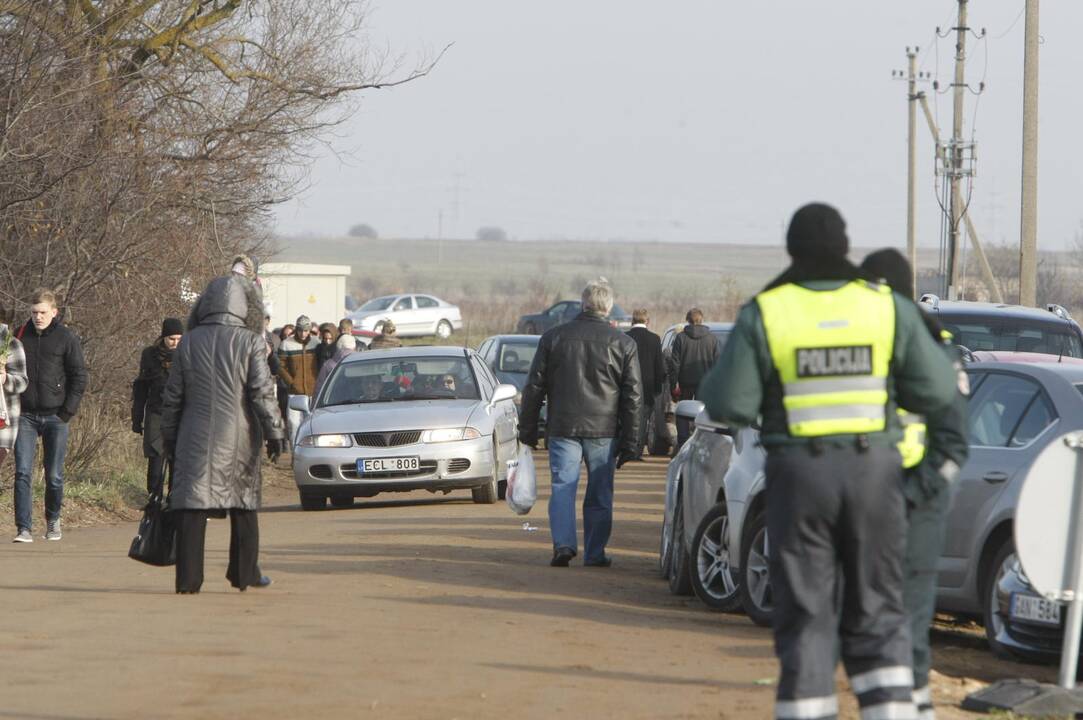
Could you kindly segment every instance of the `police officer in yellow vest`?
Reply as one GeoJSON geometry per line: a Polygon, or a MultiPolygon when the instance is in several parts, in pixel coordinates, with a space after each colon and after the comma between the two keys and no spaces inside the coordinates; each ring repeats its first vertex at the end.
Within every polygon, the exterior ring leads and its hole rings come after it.
{"type": "MultiPolygon", "coordinates": [[[[905,435],[899,446],[904,468],[904,492],[907,502],[908,531],[904,564],[904,606],[910,621],[914,686],[914,700],[920,720],[934,720],[935,716],[929,686],[931,651],[928,634],[935,610],[937,563],[943,548],[946,522],[952,495],[952,484],[968,456],[967,415],[969,384],[948,332],[930,315],[922,312],[929,333],[956,368],[957,388],[952,404],[945,409],[927,418],[900,411],[905,435]]],[[[908,262],[896,249],[886,249],[869,254],[860,267],[874,277],[879,278],[897,293],[911,299],[912,271],[908,262]]]]}
{"type": "Polygon", "coordinates": [[[774,611],[775,648],[781,665],[775,717],[814,720],[837,717],[834,672],[840,652],[864,718],[914,718],[910,637],[902,597],[902,566],[906,528],[900,454],[894,445],[902,438],[896,408],[931,415],[951,404],[956,382],[950,362],[931,339],[913,302],[894,296],[888,287],[864,280],[864,274],[847,260],[848,244],[843,219],[833,207],[812,203],[795,212],[786,235],[792,265],[743,308],[721,358],[701,386],[701,397],[713,419],[741,426],[761,422],[761,440],[766,450],[766,505],[774,611]]]}

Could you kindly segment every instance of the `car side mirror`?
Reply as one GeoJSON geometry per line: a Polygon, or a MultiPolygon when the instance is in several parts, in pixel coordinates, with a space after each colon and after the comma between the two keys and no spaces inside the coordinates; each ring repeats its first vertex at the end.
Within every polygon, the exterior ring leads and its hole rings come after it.
{"type": "Polygon", "coordinates": [[[732,428],[725,424],[716,421],[711,418],[705,409],[695,417],[695,424],[697,428],[701,428],[714,433],[731,437],[736,437],[736,432],[732,428]]]}
{"type": "Polygon", "coordinates": [[[704,403],[697,400],[683,400],[677,403],[675,410],[675,414],[679,417],[686,420],[694,421],[699,414],[704,411],[704,403]]]}
{"type": "Polygon", "coordinates": [[[305,395],[295,395],[289,397],[288,404],[289,409],[307,414],[310,412],[310,398],[305,395]]]}
{"type": "Polygon", "coordinates": [[[490,409],[500,402],[514,399],[518,393],[518,389],[514,385],[508,384],[501,384],[496,387],[488,406],[490,409]]]}

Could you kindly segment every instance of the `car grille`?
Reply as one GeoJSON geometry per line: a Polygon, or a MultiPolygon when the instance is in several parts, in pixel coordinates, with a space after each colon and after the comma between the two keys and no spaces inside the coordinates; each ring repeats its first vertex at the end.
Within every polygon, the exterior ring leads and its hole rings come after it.
{"type": "Polygon", "coordinates": [[[437,469],[437,461],[422,461],[418,470],[375,472],[365,473],[363,476],[358,473],[356,464],[352,465],[341,465],[340,470],[343,477],[349,479],[365,479],[376,478],[387,479],[416,477],[435,473],[437,469]]]}
{"type": "Polygon", "coordinates": [[[353,437],[356,444],[363,447],[394,447],[412,444],[419,442],[421,435],[420,429],[411,431],[355,433],[353,437]]]}
{"type": "Polygon", "coordinates": [[[1063,621],[1060,627],[1046,626],[1021,622],[1013,620],[1004,624],[1008,634],[1016,642],[1033,649],[1053,653],[1059,653],[1062,647],[1063,621]]]}
{"type": "Polygon", "coordinates": [[[447,462],[447,473],[459,473],[464,472],[469,469],[471,465],[471,461],[466,458],[455,458],[457,459],[452,459],[447,462]]]}

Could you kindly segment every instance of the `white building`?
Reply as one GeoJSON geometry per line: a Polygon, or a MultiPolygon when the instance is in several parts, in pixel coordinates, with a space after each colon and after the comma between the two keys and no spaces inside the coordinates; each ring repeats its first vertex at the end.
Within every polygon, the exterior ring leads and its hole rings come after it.
{"type": "Polygon", "coordinates": [[[291,263],[263,263],[257,269],[262,285],[265,304],[271,316],[271,325],[276,328],[295,321],[298,316],[306,314],[314,323],[327,322],[336,323],[345,316],[346,279],[351,273],[351,266],[335,265],[291,263]]]}

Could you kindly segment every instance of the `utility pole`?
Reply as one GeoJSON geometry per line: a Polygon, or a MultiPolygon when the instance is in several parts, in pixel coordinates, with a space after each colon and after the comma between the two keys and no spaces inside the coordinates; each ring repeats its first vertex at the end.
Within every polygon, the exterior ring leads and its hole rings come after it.
{"type": "Polygon", "coordinates": [[[959,184],[963,162],[962,131],[964,107],[964,94],[965,88],[964,75],[966,55],[965,50],[967,27],[967,0],[958,0],[958,15],[956,27],[956,47],[954,81],[952,85],[954,98],[952,135],[948,150],[951,155],[950,190],[950,215],[949,242],[947,256],[947,272],[948,298],[952,300],[956,299],[957,285],[957,273],[959,229],[963,211],[959,189],[959,184]]]}
{"type": "Polygon", "coordinates": [[[1019,271],[1019,304],[1026,306],[1036,306],[1037,242],[1037,172],[1038,130],[1039,4],[1038,0],[1026,0],[1025,9],[1024,77],[1023,98],[1020,258],[1019,271]]]}
{"type": "Polygon", "coordinates": [[[907,196],[907,255],[912,271],[912,284],[911,293],[916,299],[917,293],[916,213],[916,121],[917,101],[916,84],[917,80],[916,71],[917,46],[912,49],[907,46],[908,70],[908,173],[907,196]]]}

